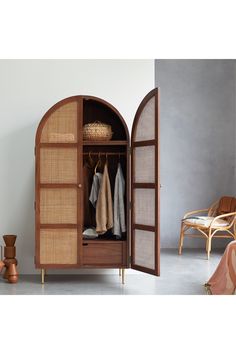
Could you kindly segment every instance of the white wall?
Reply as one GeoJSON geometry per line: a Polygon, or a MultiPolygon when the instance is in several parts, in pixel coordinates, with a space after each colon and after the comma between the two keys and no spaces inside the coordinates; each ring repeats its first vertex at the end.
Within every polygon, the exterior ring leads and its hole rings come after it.
{"type": "Polygon", "coordinates": [[[60,100],[72,95],[85,94],[101,97],[114,105],[124,117],[130,130],[133,118],[138,105],[147,92],[154,88],[154,60],[0,60],[0,204],[0,235],[13,233],[18,235],[16,246],[20,273],[35,273],[33,257],[34,257],[34,211],[33,207],[34,197],[34,138],[38,123],[46,111],[54,104],[60,100]]]}

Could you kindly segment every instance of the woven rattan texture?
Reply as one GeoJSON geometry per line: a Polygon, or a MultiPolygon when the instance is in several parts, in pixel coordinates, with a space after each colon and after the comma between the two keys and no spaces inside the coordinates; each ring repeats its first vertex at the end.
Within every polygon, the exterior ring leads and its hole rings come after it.
{"type": "Polygon", "coordinates": [[[40,153],[40,183],[77,183],[77,149],[73,148],[41,148],[40,153]]]}
{"type": "Polygon", "coordinates": [[[155,190],[153,189],[135,189],[134,192],[134,207],[135,223],[137,224],[141,224],[151,226],[155,226],[155,190]]]}
{"type": "Polygon", "coordinates": [[[86,140],[93,140],[97,141],[110,140],[112,137],[112,130],[110,125],[103,123],[99,121],[97,121],[93,123],[89,123],[83,126],[83,139],[86,140]]]}
{"type": "Polygon", "coordinates": [[[135,259],[135,264],[141,266],[152,269],[155,269],[155,252],[154,254],[155,246],[155,236],[154,232],[145,231],[141,230],[135,230],[135,253],[134,251],[135,259]]]}
{"type": "Polygon", "coordinates": [[[77,230],[65,229],[59,229],[57,230],[40,230],[40,264],[77,264],[77,230]]]}
{"type": "Polygon", "coordinates": [[[208,212],[208,216],[214,217],[217,216],[217,210],[219,206],[219,201],[218,201],[213,204],[211,206],[208,212]]]}
{"type": "Polygon", "coordinates": [[[40,223],[43,224],[77,224],[77,190],[74,188],[53,188],[51,189],[47,188],[43,189],[43,187],[40,191],[40,223]]]}
{"type": "Polygon", "coordinates": [[[152,97],[147,103],[142,111],[137,125],[135,134],[134,141],[142,141],[155,139],[155,97],[152,97]]]}
{"type": "Polygon", "coordinates": [[[60,107],[50,115],[43,128],[41,136],[41,142],[48,142],[52,143],[63,142],[72,142],[72,143],[77,141],[77,102],[70,102],[60,107]]]}
{"type": "Polygon", "coordinates": [[[155,183],[155,146],[146,146],[144,147],[136,147],[134,151],[134,153],[135,161],[134,159],[135,172],[134,174],[136,183],[155,183]]]}

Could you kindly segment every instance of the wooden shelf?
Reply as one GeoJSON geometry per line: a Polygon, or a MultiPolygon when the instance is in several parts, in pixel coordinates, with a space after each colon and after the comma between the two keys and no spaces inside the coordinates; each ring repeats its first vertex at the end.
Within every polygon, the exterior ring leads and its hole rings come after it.
{"type": "Polygon", "coordinates": [[[128,145],[128,141],[126,140],[118,140],[102,141],[88,141],[84,140],[83,143],[83,145],[91,146],[92,145],[98,145],[109,146],[114,145],[112,146],[117,145],[128,145]]]}
{"type": "Polygon", "coordinates": [[[97,239],[99,238],[93,239],[84,239],[83,237],[82,242],[83,244],[90,243],[103,243],[101,242],[108,243],[122,243],[127,241],[123,239],[120,240],[119,238],[119,240],[113,239],[97,239]]]}

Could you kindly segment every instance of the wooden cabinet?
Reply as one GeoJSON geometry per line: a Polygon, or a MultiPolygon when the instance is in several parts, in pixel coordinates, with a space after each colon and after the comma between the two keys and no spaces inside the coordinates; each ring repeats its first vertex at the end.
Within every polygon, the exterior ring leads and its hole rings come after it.
{"type": "Polygon", "coordinates": [[[75,96],[67,98],[59,102],[49,109],[42,119],[37,129],[35,150],[36,160],[35,189],[35,221],[36,227],[35,260],[36,268],[42,269],[59,268],[132,268],[152,274],[159,275],[159,160],[158,118],[159,98],[157,87],[145,97],[138,108],[133,124],[131,140],[125,121],[119,112],[109,103],[99,98],[90,96],[75,96]],[[84,162],[87,154],[105,156],[108,160],[111,185],[115,179],[118,158],[121,164],[126,184],[125,198],[126,220],[126,231],[120,240],[105,237],[92,240],[83,239],[84,219],[84,205],[83,200],[85,185],[83,170],[84,162]],[[83,125],[95,121],[100,121],[111,125],[113,133],[112,140],[108,141],[83,141],[83,125]]]}

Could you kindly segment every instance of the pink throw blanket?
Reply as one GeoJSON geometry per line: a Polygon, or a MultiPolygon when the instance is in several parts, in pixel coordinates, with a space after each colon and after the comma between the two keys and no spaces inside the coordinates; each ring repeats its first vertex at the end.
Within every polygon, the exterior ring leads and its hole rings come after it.
{"type": "Polygon", "coordinates": [[[236,286],[236,241],[231,241],[227,246],[220,262],[215,272],[209,280],[205,285],[208,291],[213,295],[230,295],[234,294],[236,286]]]}

